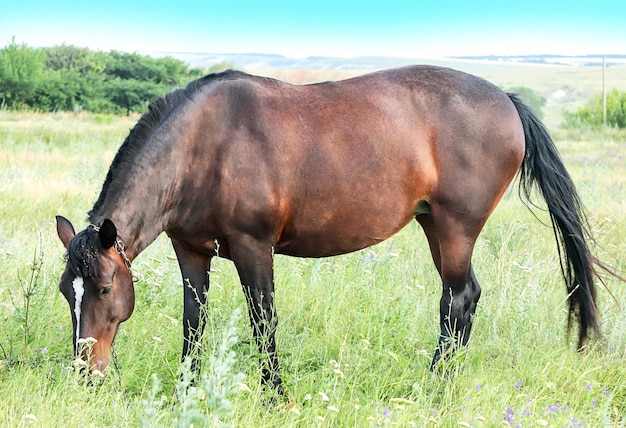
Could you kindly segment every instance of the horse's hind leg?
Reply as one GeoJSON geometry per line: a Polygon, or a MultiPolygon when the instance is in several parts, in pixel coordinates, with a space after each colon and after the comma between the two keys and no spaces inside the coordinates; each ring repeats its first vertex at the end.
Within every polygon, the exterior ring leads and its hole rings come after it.
{"type": "Polygon", "coordinates": [[[428,239],[433,259],[442,279],[442,294],[440,302],[440,327],[441,331],[438,344],[431,365],[431,371],[443,355],[448,355],[460,346],[466,346],[469,339],[474,316],[481,291],[480,286],[476,278],[471,265],[471,257],[475,241],[485,220],[473,221],[468,221],[467,216],[454,211],[433,207],[433,213],[418,216],[417,220],[422,226],[428,239]]]}
{"type": "Polygon", "coordinates": [[[450,280],[443,280],[443,290],[440,302],[440,325],[441,331],[438,344],[435,350],[431,365],[432,371],[441,358],[450,355],[461,346],[466,346],[469,340],[474,317],[481,292],[480,286],[475,276],[471,265],[469,273],[464,279],[459,278],[458,282],[450,280]]]}

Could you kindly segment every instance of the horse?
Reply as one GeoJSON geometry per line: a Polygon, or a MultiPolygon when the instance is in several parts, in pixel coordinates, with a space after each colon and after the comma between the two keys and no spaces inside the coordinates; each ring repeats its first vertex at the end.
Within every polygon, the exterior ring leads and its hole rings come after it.
{"type": "Polygon", "coordinates": [[[56,216],[57,233],[67,251],[67,262],[58,287],[68,302],[72,319],[74,350],[78,357],[89,358],[79,344],[84,337],[96,339],[89,355],[102,371],[109,365],[111,347],[120,324],[131,316],[135,306],[132,261],[164,231],[171,240],[183,279],[183,359],[191,357],[193,370],[200,370],[196,347],[204,329],[211,260],[217,256],[233,261],[243,289],[255,342],[262,356],[262,386],[283,393],[275,340],[277,313],[274,301],[273,254],[315,258],[338,255],[363,249],[387,239],[415,219],[425,232],[432,258],[441,279],[440,332],[430,368],[434,370],[442,358],[468,344],[481,289],[472,266],[472,252],[479,233],[513,179],[519,174],[519,195],[528,201],[535,192],[544,198],[554,231],[569,304],[568,326],[577,320],[579,349],[599,330],[596,300],[597,259],[589,252],[590,228],[575,187],[545,126],[521,99],[476,76],[448,68],[417,65],[376,72],[339,81],[298,86],[233,70],[206,75],[156,100],[134,126],[114,157],[98,198],[88,214],[89,225],[77,234],[67,218],[56,216]]]}

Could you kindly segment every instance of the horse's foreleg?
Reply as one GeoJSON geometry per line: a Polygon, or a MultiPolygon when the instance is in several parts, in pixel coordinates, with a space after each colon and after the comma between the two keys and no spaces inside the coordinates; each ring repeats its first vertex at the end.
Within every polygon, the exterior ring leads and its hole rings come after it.
{"type": "Polygon", "coordinates": [[[193,374],[200,371],[199,353],[200,343],[206,321],[206,311],[202,309],[206,301],[206,296],[209,286],[209,273],[211,257],[192,251],[183,243],[172,240],[182,274],[184,295],[183,330],[184,336],[182,356],[183,362],[187,357],[191,357],[191,367],[193,374]]]}
{"type": "Polygon", "coordinates": [[[261,354],[267,358],[266,362],[262,362],[262,384],[273,387],[278,394],[283,393],[276,348],[275,334],[278,321],[274,301],[273,260],[272,246],[248,236],[243,236],[230,242],[230,253],[239,275],[247,302],[251,325],[256,343],[261,354]]]}

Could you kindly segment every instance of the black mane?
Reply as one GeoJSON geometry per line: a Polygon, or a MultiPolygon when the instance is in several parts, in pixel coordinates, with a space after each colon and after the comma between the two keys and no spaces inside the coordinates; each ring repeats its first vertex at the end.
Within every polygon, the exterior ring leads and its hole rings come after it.
{"type": "Polygon", "coordinates": [[[133,127],[118,151],[110,167],[98,199],[88,214],[90,222],[94,224],[100,224],[102,219],[98,217],[106,198],[111,192],[116,193],[120,190],[125,181],[121,176],[132,169],[137,155],[159,123],[169,115],[177,105],[189,99],[199,89],[212,82],[237,78],[247,75],[238,71],[228,70],[223,72],[209,74],[191,82],[185,87],[176,89],[161,97],[150,104],[147,112],[142,115],[137,124],[133,127]]]}

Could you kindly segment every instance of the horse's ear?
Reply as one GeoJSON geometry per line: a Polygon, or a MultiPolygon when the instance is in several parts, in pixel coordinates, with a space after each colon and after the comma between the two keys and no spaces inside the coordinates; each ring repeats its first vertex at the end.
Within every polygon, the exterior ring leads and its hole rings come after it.
{"type": "Polygon", "coordinates": [[[68,249],[70,241],[75,235],[75,231],[70,221],[65,218],[61,216],[56,216],[56,221],[57,233],[59,237],[66,249],[68,249]]]}
{"type": "Polygon", "coordinates": [[[117,238],[117,232],[116,227],[113,222],[109,219],[105,219],[99,229],[98,235],[99,235],[100,242],[103,248],[107,249],[111,248],[114,244],[117,238]]]}

